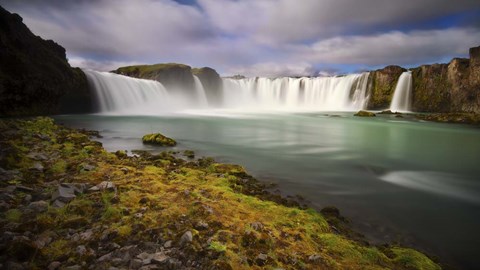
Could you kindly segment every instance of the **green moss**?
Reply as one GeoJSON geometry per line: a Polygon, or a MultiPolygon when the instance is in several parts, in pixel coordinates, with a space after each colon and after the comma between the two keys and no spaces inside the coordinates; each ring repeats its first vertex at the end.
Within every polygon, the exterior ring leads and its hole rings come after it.
{"type": "Polygon", "coordinates": [[[156,133],[152,134],[148,134],[143,136],[142,138],[142,142],[145,144],[150,144],[162,146],[174,146],[176,145],[176,141],[159,133],[156,133]]]}
{"type": "Polygon", "coordinates": [[[20,222],[22,216],[22,212],[20,210],[16,209],[11,209],[5,212],[5,216],[6,220],[10,221],[11,222],[20,222]]]}
{"type": "Polygon", "coordinates": [[[189,158],[194,158],[195,156],[195,155],[194,151],[190,150],[185,150],[183,153],[183,155],[189,158]]]}
{"type": "Polygon", "coordinates": [[[227,247],[219,242],[215,241],[212,241],[209,246],[208,248],[217,252],[222,253],[226,251],[227,249],[227,247]]]}
{"type": "Polygon", "coordinates": [[[62,159],[60,160],[59,160],[52,165],[50,169],[50,172],[56,174],[62,174],[66,172],[67,164],[68,163],[64,160],[62,159]]]}
{"type": "Polygon", "coordinates": [[[72,247],[70,243],[66,240],[60,239],[51,243],[43,249],[42,250],[42,254],[47,257],[50,261],[53,261],[59,258],[64,256],[68,256],[72,247]]]}
{"type": "MultiPolygon", "coordinates": [[[[35,223],[33,233],[50,230],[59,235],[70,229],[81,231],[108,225],[108,231],[119,245],[124,246],[144,241],[152,241],[152,235],[159,238],[177,240],[187,230],[194,234],[190,252],[202,251],[208,258],[206,268],[213,265],[220,265],[233,269],[251,269],[256,267],[255,260],[259,253],[268,254],[268,268],[298,269],[300,265],[307,269],[402,269],[410,267],[426,270],[425,265],[437,266],[424,255],[399,248],[393,252],[386,248],[381,250],[352,240],[347,236],[334,233],[324,216],[313,209],[300,209],[284,202],[278,203],[265,196],[265,186],[258,182],[239,165],[217,163],[211,158],[202,158],[197,161],[183,162],[167,152],[157,155],[143,153],[139,158],[126,155],[117,156],[107,153],[98,146],[89,149],[84,147],[91,141],[83,141],[82,136],[70,135],[76,132],[59,126],[58,131],[44,129],[56,142],[46,142],[37,136],[28,137],[21,127],[19,139],[6,142],[16,145],[15,154],[21,155],[33,145],[65,162],[65,164],[53,162],[47,170],[61,172],[64,168],[77,168],[83,163],[94,164],[96,169],[85,174],[73,169],[65,172],[72,181],[94,185],[106,180],[113,181],[118,188],[116,192],[96,192],[79,195],[63,208],[51,208],[28,221],[35,223]],[[315,253],[321,259],[313,262],[307,258],[315,253]],[[73,137],[79,139],[66,143],[66,139],[73,137]],[[208,224],[207,229],[203,226],[197,227],[199,223],[208,224]],[[142,213],[140,219],[135,213],[142,213]]],[[[53,242],[39,251],[42,256],[35,257],[31,263],[39,263],[41,269],[49,265],[41,262],[68,258],[68,264],[79,264],[87,259],[75,254],[74,249],[79,243],[72,239],[61,239],[55,238],[53,242]]],[[[4,214],[9,220],[22,222],[21,213],[13,209],[4,214]]],[[[92,240],[81,240],[85,246],[94,247],[98,241],[97,232],[92,240]]],[[[25,183],[31,183],[38,178],[25,174],[25,183]]],[[[36,126],[35,121],[29,123],[18,121],[25,127],[36,126]]],[[[18,170],[24,171],[25,162],[18,170]]]]}
{"type": "Polygon", "coordinates": [[[178,68],[186,68],[190,69],[190,67],[186,65],[182,64],[174,63],[159,63],[161,64],[147,65],[142,65],[130,66],[122,67],[116,70],[115,72],[121,74],[134,74],[137,76],[142,77],[150,73],[159,71],[167,69],[178,68]]]}
{"type": "Polygon", "coordinates": [[[431,261],[428,257],[421,253],[412,249],[404,248],[400,248],[392,248],[391,250],[395,255],[394,261],[398,263],[404,267],[408,269],[431,270],[438,270],[442,268],[431,261]]]}

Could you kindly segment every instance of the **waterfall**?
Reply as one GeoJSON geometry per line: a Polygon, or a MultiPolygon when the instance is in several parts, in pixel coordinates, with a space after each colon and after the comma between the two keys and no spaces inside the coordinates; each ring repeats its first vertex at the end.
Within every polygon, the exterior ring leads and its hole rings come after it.
{"type": "Polygon", "coordinates": [[[228,79],[224,79],[224,107],[233,108],[269,110],[302,110],[325,111],[352,111],[364,109],[368,103],[367,86],[369,73],[364,73],[360,74],[355,74],[339,77],[294,78],[287,77],[272,79],[268,78],[228,79]]]}
{"type": "Polygon", "coordinates": [[[193,75],[194,79],[195,86],[195,90],[198,100],[200,106],[204,107],[208,107],[208,102],[205,90],[199,78],[195,75],[193,75]]]}
{"type": "MultiPolygon", "coordinates": [[[[368,101],[367,84],[369,73],[363,73],[337,77],[297,78],[286,77],[273,79],[267,78],[223,79],[222,102],[219,108],[250,111],[266,110],[311,111],[353,111],[365,108],[368,101]]],[[[195,88],[193,92],[166,89],[160,82],[152,80],[138,79],[106,72],[100,72],[89,70],[84,70],[91,88],[95,93],[100,112],[111,114],[128,114],[161,115],[166,113],[183,111],[193,109],[212,109],[208,101],[206,93],[210,89],[204,89],[203,84],[198,77],[194,76],[195,88]]]]}
{"type": "Polygon", "coordinates": [[[139,79],[107,72],[99,72],[91,70],[83,70],[87,77],[90,88],[94,90],[100,113],[117,114],[160,115],[169,112],[188,109],[206,107],[208,103],[206,97],[203,87],[199,79],[195,77],[195,95],[189,96],[181,91],[168,91],[160,82],[153,80],[139,79]]]}
{"type": "Polygon", "coordinates": [[[407,112],[411,110],[412,94],[412,75],[410,71],[402,73],[397,83],[392,100],[390,107],[390,110],[393,111],[407,112]]]}

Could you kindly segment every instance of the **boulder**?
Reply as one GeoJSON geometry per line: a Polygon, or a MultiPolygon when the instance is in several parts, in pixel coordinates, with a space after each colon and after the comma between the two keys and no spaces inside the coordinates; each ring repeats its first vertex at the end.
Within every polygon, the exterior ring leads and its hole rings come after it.
{"type": "Polygon", "coordinates": [[[145,144],[149,144],[161,146],[174,146],[176,145],[176,141],[159,133],[155,133],[153,134],[147,134],[142,137],[142,142],[145,144]]]}
{"type": "Polygon", "coordinates": [[[365,117],[374,117],[376,116],[375,113],[370,112],[362,110],[358,111],[355,115],[354,113],[354,116],[365,117]]]}
{"type": "Polygon", "coordinates": [[[193,236],[191,231],[186,231],[181,237],[179,241],[179,245],[182,246],[186,244],[191,243],[193,240],[193,236]]]}
{"type": "Polygon", "coordinates": [[[64,203],[68,203],[76,197],[76,195],[80,194],[84,192],[86,188],[85,184],[63,183],[58,186],[56,191],[52,194],[52,201],[57,201],[57,200],[64,203]]]}
{"type": "Polygon", "coordinates": [[[49,204],[47,202],[43,201],[35,201],[37,202],[33,202],[28,205],[28,208],[37,213],[41,213],[47,211],[48,209],[49,204]]]}

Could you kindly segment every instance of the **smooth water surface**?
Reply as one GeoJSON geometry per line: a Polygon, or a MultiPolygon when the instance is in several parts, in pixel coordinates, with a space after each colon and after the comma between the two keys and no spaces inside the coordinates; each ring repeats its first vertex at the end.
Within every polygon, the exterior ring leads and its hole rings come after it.
{"type": "Polygon", "coordinates": [[[221,161],[242,164],[252,174],[261,180],[276,182],[284,194],[300,194],[318,209],[328,205],[335,205],[352,221],[354,226],[378,243],[397,241],[420,248],[436,255],[445,261],[465,269],[480,267],[478,252],[480,245],[480,135],[480,129],[466,126],[420,122],[387,116],[372,118],[356,118],[350,113],[337,113],[333,115],[307,113],[301,114],[219,114],[210,115],[195,115],[189,114],[160,117],[81,115],[56,117],[59,123],[64,123],[68,126],[99,130],[104,137],[101,141],[108,150],[157,149],[150,146],[143,146],[140,139],[145,133],[159,132],[176,139],[178,143],[177,150],[194,149],[197,156],[212,156],[221,161]]]}

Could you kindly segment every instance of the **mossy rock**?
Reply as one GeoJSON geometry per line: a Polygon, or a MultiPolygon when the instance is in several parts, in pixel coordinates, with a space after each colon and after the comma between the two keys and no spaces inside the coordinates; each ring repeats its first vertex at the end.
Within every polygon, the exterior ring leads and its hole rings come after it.
{"type": "Polygon", "coordinates": [[[155,133],[151,134],[148,134],[143,136],[142,138],[142,142],[145,144],[150,144],[162,146],[174,146],[177,144],[175,140],[171,138],[165,136],[159,133],[155,133]]]}
{"type": "Polygon", "coordinates": [[[355,114],[354,115],[354,116],[365,117],[374,117],[376,116],[375,113],[370,112],[362,110],[361,110],[355,114]]]}
{"type": "Polygon", "coordinates": [[[183,155],[191,159],[195,157],[195,155],[194,151],[190,150],[185,150],[183,153],[183,155]]]}

